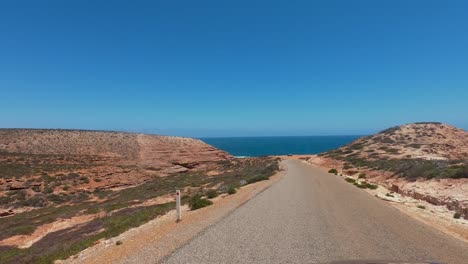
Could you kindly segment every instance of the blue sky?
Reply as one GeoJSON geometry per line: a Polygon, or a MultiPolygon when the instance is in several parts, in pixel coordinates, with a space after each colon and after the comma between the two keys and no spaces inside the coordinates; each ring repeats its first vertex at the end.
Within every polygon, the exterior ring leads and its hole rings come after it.
{"type": "Polygon", "coordinates": [[[71,128],[137,131],[188,136],[324,135],[367,134],[395,125],[418,121],[442,121],[468,130],[468,1],[462,1],[236,1],[81,1],[1,1],[0,6],[0,127],[71,128]]]}

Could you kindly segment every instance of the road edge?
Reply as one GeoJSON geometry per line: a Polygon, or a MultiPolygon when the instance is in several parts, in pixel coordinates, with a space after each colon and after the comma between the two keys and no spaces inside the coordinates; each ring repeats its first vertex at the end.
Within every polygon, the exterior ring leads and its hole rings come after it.
{"type": "Polygon", "coordinates": [[[77,263],[81,264],[94,263],[161,263],[180,248],[189,243],[195,238],[203,233],[209,228],[226,218],[238,208],[242,206],[273,185],[281,180],[287,173],[287,167],[284,162],[280,162],[280,171],[275,174],[268,180],[247,185],[239,189],[237,193],[233,195],[224,195],[213,199],[214,205],[197,210],[191,211],[185,206],[183,209],[183,217],[181,222],[176,223],[176,214],[174,210],[147,223],[136,228],[131,229],[113,238],[99,242],[95,245],[82,251],[66,260],[56,262],[59,263],[77,263]],[[119,240],[121,245],[115,245],[119,240]]]}

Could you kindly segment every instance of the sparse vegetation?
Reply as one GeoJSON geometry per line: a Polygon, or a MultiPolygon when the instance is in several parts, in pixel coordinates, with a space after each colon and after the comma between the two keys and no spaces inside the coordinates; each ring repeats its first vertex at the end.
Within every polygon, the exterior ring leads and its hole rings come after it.
{"type": "Polygon", "coordinates": [[[378,133],[381,134],[392,134],[400,129],[400,127],[398,126],[394,126],[396,127],[392,127],[384,130],[378,133]]]}
{"type": "Polygon", "coordinates": [[[191,210],[196,210],[213,204],[213,202],[205,198],[203,198],[200,194],[196,194],[192,196],[189,201],[189,206],[191,210]]]}
{"type": "Polygon", "coordinates": [[[49,194],[53,192],[53,188],[49,187],[51,186],[47,186],[43,189],[43,193],[45,194],[49,194]]]}
{"type": "Polygon", "coordinates": [[[248,184],[250,184],[261,181],[266,180],[267,180],[270,178],[266,176],[255,176],[257,177],[249,178],[247,181],[248,184]]]}
{"type": "Polygon", "coordinates": [[[345,163],[344,168],[367,168],[373,170],[380,170],[392,172],[397,176],[410,179],[423,178],[429,179],[438,178],[468,178],[468,162],[466,159],[466,151],[461,148],[457,150],[458,146],[463,145],[456,142],[461,138],[466,138],[466,134],[462,131],[450,128],[436,122],[421,122],[404,126],[398,126],[387,129],[375,135],[361,138],[348,145],[336,150],[333,150],[323,154],[323,156],[343,161],[345,163]],[[349,150],[359,149],[363,146],[367,147],[364,151],[356,152],[347,154],[349,150]],[[433,155],[442,157],[437,159],[424,158],[425,155],[433,155]],[[436,141],[433,137],[434,134],[440,136],[436,141]],[[438,130],[439,125],[442,130],[438,130]],[[400,154],[401,156],[395,157],[400,154]]]}
{"type": "Polygon", "coordinates": [[[231,195],[237,193],[237,191],[235,187],[234,186],[230,186],[228,189],[228,194],[231,195]]]}
{"type": "Polygon", "coordinates": [[[207,191],[206,194],[207,198],[210,199],[214,198],[218,196],[218,192],[216,190],[212,189],[211,189],[207,191]]]}
{"type": "Polygon", "coordinates": [[[365,189],[369,189],[374,190],[378,188],[378,186],[376,185],[365,182],[355,182],[354,185],[359,188],[365,189]]]}
{"type": "Polygon", "coordinates": [[[333,168],[334,169],[331,169],[327,172],[337,175],[338,173],[338,171],[337,170],[333,168]]]}
{"type": "MultiPolygon", "coordinates": [[[[349,158],[345,157],[343,159],[357,167],[366,167],[372,169],[383,170],[393,172],[398,176],[413,179],[420,177],[428,179],[437,178],[468,178],[468,161],[463,161],[435,160],[413,159],[379,159],[375,160],[353,157],[349,158]]],[[[348,174],[352,175],[349,171],[348,174]]]]}
{"type": "MultiPolygon", "coordinates": [[[[35,210],[16,214],[7,218],[0,218],[0,240],[16,235],[33,233],[37,227],[57,220],[70,218],[79,214],[96,214],[100,212],[109,213],[88,223],[63,230],[48,235],[27,249],[19,249],[11,247],[0,246],[0,263],[29,263],[33,262],[50,263],[58,259],[64,259],[88,247],[101,238],[108,238],[116,236],[130,228],[138,226],[174,208],[174,202],[165,204],[145,207],[141,205],[144,201],[171,193],[177,188],[182,189],[187,186],[199,191],[203,188],[212,189],[218,193],[223,192],[233,193],[241,181],[248,183],[267,179],[278,170],[278,161],[270,158],[254,158],[248,159],[220,162],[216,165],[221,173],[213,176],[208,176],[205,172],[199,171],[173,174],[169,177],[161,177],[153,178],[140,185],[115,191],[99,189],[84,191],[74,185],[97,179],[90,176],[76,173],[78,166],[64,168],[61,164],[56,170],[48,170],[46,165],[42,164],[37,174],[42,185],[37,193],[12,191],[0,198],[0,204],[6,204],[17,203],[18,206],[28,206],[39,207],[35,210]],[[103,199],[98,202],[90,198],[96,198],[103,199]],[[54,246],[50,247],[52,242],[54,246]]],[[[64,156],[61,162],[74,162],[73,157],[64,156]]],[[[192,197],[182,196],[182,203],[189,204],[192,197]]],[[[195,201],[203,203],[212,202],[205,198],[201,197],[195,201]]],[[[18,172],[18,177],[28,175],[18,172]]],[[[4,162],[0,156],[0,165],[4,162]]],[[[212,194],[206,193],[207,198],[212,194]]]]}
{"type": "Polygon", "coordinates": [[[119,241],[116,242],[117,247],[118,246],[123,244],[123,242],[119,240],[119,241]]]}
{"type": "Polygon", "coordinates": [[[390,194],[391,193],[386,193],[387,198],[388,197],[390,197],[394,198],[394,195],[390,194]]]}
{"type": "Polygon", "coordinates": [[[346,177],[345,180],[350,183],[354,183],[357,181],[355,179],[348,177],[346,177]]]}
{"type": "Polygon", "coordinates": [[[422,209],[426,209],[426,207],[422,205],[417,205],[417,208],[422,209]]]}
{"type": "Polygon", "coordinates": [[[462,218],[461,217],[461,213],[459,212],[455,212],[453,216],[453,218],[458,219],[462,218]]]}
{"type": "Polygon", "coordinates": [[[364,173],[360,173],[358,177],[360,179],[365,179],[366,178],[366,174],[364,173]]]}

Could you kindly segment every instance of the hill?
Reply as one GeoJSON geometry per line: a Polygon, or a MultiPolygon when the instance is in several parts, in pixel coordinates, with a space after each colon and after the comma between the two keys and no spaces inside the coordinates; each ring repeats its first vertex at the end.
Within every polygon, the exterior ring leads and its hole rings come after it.
{"type": "Polygon", "coordinates": [[[393,127],[373,135],[360,138],[349,144],[340,148],[320,154],[308,160],[310,163],[336,170],[340,173],[346,175],[363,175],[366,181],[379,184],[392,191],[426,201],[436,205],[445,205],[450,209],[461,213],[464,218],[468,219],[468,133],[464,130],[446,124],[430,122],[423,122],[393,127]]]}
{"type": "Polygon", "coordinates": [[[77,198],[72,194],[78,194],[88,196],[83,193],[99,190],[119,190],[136,186],[157,177],[161,177],[177,173],[203,171],[217,168],[219,162],[233,160],[232,156],[197,139],[116,132],[73,130],[11,129],[0,129],[0,209],[7,207],[14,211],[20,211],[29,207],[36,208],[77,198]],[[10,191],[22,190],[19,195],[8,195],[10,191]],[[54,196],[61,193],[67,195],[67,199],[54,196]]]}
{"type": "Polygon", "coordinates": [[[267,179],[279,169],[277,160],[272,158],[258,158],[238,159],[197,139],[116,132],[74,130],[0,129],[0,263],[52,263],[57,259],[64,259],[106,238],[114,237],[127,230],[145,223],[174,209],[175,203],[174,192],[181,189],[183,205],[201,197],[213,197],[219,194],[225,195],[240,186],[267,179]]]}
{"type": "Polygon", "coordinates": [[[338,149],[321,154],[320,156],[340,160],[344,162],[344,169],[349,169],[359,167],[367,167],[394,172],[395,175],[410,178],[468,178],[468,132],[449,125],[438,123],[414,123],[390,128],[371,136],[364,137],[338,149]]]}
{"type": "Polygon", "coordinates": [[[141,164],[152,166],[157,170],[169,166],[182,166],[186,163],[190,163],[190,168],[194,168],[209,162],[224,160],[232,158],[230,154],[217,149],[197,139],[176,137],[116,132],[73,130],[10,129],[0,129],[0,152],[47,156],[51,155],[67,157],[74,157],[79,156],[93,158],[95,162],[111,162],[121,164],[141,164]]]}

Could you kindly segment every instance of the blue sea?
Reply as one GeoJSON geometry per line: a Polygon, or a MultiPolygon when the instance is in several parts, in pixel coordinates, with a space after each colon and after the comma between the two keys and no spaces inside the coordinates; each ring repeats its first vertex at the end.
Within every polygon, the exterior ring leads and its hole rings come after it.
{"type": "Polygon", "coordinates": [[[340,147],[349,143],[362,136],[284,136],[282,137],[236,137],[214,138],[199,138],[203,141],[211,145],[228,152],[234,156],[241,157],[251,157],[271,155],[304,154],[315,154],[334,149],[340,147]]]}

